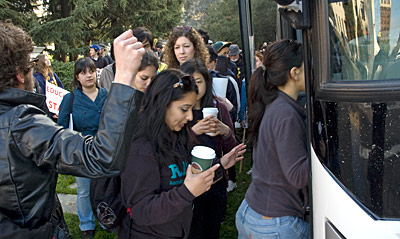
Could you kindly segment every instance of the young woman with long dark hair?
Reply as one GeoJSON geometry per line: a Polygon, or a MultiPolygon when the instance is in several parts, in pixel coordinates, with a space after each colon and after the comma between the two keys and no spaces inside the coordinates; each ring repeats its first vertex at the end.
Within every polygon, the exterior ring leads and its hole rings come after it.
{"type": "MultiPolygon", "coordinates": [[[[220,165],[216,164],[209,169],[199,174],[193,174],[191,170],[191,157],[190,153],[193,145],[193,137],[187,123],[193,119],[192,109],[195,104],[198,90],[196,85],[190,76],[185,76],[180,70],[170,69],[161,72],[150,84],[147,89],[143,100],[142,109],[139,113],[138,125],[124,172],[121,176],[121,194],[123,203],[130,213],[125,216],[120,229],[119,238],[187,238],[189,234],[190,224],[192,217],[192,203],[194,199],[202,194],[210,188],[214,177],[214,171],[218,169],[220,165]]],[[[241,159],[244,152],[243,147],[238,146],[222,157],[220,163],[222,167],[231,167],[236,161],[241,159]]]]}
{"type": "Polygon", "coordinates": [[[310,238],[310,226],[303,220],[307,194],[303,193],[308,184],[310,171],[306,145],[305,109],[296,102],[299,93],[305,90],[304,68],[301,44],[291,40],[284,40],[273,43],[266,48],[264,55],[263,66],[258,68],[253,75],[250,82],[248,102],[249,106],[249,140],[254,146],[253,153],[252,181],[241,205],[236,214],[236,225],[239,232],[239,238],[270,238],[274,236],[281,238],[310,238]]]}
{"type": "MultiPolygon", "coordinates": [[[[65,128],[69,128],[70,113],[72,113],[74,130],[81,132],[84,135],[96,135],[99,125],[102,109],[108,94],[106,89],[97,86],[96,66],[92,60],[86,57],[78,59],[74,66],[74,78],[72,84],[75,88],[72,94],[66,94],[60,105],[58,124],[65,128]],[[71,108],[71,99],[73,93],[72,106],[71,108]]],[[[96,222],[92,210],[90,200],[90,187],[91,179],[84,177],[76,177],[77,189],[77,211],[80,222],[79,226],[82,233],[82,238],[93,238],[96,222]]]]}
{"type": "MultiPolygon", "coordinates": [[[[229,151],[236,146],[235,136],[233,130],[233,125],[228,111],[224,103],[216,98],[212,92],[212,79],[207,68],[201,60],[195,58],[182,64],[181,69],[184,73],[192,75],[199,91],[193,110],[193,120],[189,121],[189,125],[196,136],[198,145],[205,145],[215,150],[218,158],[229,151]],[[212,116],[204,118],[202,111],[206,107],[217,107],[219,112],[217,119],[212,116]],[[211,132],[214,135],[206,135],[211,132]]],[[[226,209],[227,198],[226,183],[226,179],[225,174],[221,174],[222,180],[220,180],[213,185],[210,190],[194,200],[193,216],[189,239],[200,238],[208,239],[219,238],[219,231],[226,209]]]]}

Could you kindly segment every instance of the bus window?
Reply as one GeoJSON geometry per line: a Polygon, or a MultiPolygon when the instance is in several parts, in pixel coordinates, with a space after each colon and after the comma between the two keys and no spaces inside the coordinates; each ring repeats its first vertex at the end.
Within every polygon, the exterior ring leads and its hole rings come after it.
{"type": "Polygon", "coordinates": [[[347,0],[345,1],[337,1],[329,3],[330,64],[330,82],[343,81],[378,80],[400,79],[400,16],[398,13],[400,10],[400,1],[386,0],[347,0]]]}

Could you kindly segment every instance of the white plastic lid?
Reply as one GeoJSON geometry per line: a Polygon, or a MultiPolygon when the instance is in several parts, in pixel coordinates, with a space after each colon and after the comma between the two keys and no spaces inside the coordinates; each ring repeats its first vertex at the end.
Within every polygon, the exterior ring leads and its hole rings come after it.
{"type": "Polygon", "coordinates": [[[214,113],[218,113],[218,108],[214,107],[204,107],[202,110],[203,114],[205,112],[214,113]]]}
{"type": "Polygon", "coordinates": [[[196,146],[192,149],[191,153],[193,156],[198,158],[205,159],[214,159],[216,156],[215,151],[211,148],[204,146],[196,146]]]}

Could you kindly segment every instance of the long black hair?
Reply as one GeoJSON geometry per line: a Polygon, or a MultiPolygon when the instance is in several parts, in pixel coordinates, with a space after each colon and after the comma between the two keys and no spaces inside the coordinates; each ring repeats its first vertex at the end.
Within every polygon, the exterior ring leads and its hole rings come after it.
{"type": "Polygon", "coordinates": [[[260,124],[265,111],[265,107],[274,101],[278,94],[278,87],[286,84],[290,71],[294,67],[301,67],[303,62],[302,45],[292,40],[283,40],[275,42],[270,45],[268,45],[264,53],[263,66],[258,68],[253,74],[250,81],[248,102],[249,136],[249,142],[254,145],[256,144],[258,136],[260,124]]]}
{"type": "Polygon", "coordinates": [[[156,157],[164,166],[172,162],[167,160],[173,159],[178,162],[190,156],[191,144],[193,137],[187,125],[178,132],[172,131],[165,122],[165,114],[167,109],[173,102],[181,99],[188,93],[193,92],[197,94],[198,90],[196,85],[192,78],[186,75],[179,70],[173,69],[169,69],[163,71],[153,79],[147,88],[138,118],[138,126],[134,138],[143,137],[151,143],[156,154],[156,157]]]}
{"type": "Polygon", "coordinates": [[[212,78],[208,71],[208,70],[203,61],[197,58],[194,58],[185,62],[184,62],[180,68],[184,73],[192,75],[195,73],[198,73],[202,75],[205,81],[206,86],[206,90],[204,95],[201,100],[200,106],[201,108],[208,107],[213,107],[213,102],[214,98],[212,90],[212,78]]]}

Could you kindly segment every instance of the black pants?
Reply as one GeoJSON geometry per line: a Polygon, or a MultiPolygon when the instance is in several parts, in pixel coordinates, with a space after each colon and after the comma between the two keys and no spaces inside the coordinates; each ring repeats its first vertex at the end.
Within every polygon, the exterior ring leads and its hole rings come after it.
{"type": "Polygon", "coordinates": [[[235,184],[236,180],[236,172],[235,165],[231,167],[227,170],[228,172],[228,179],[234,182],[235,184]]]}
{"type": "Polygon", "coordinates": [[[189,239],[219,239],[219,233],[222,221],[223,221],[226,210],[227,199],[226,188],[226,181],[225,177],[219,181],[211,187],[209,191],[195,199],[194,202],[193,216],[190,230],[189,239]]]}

